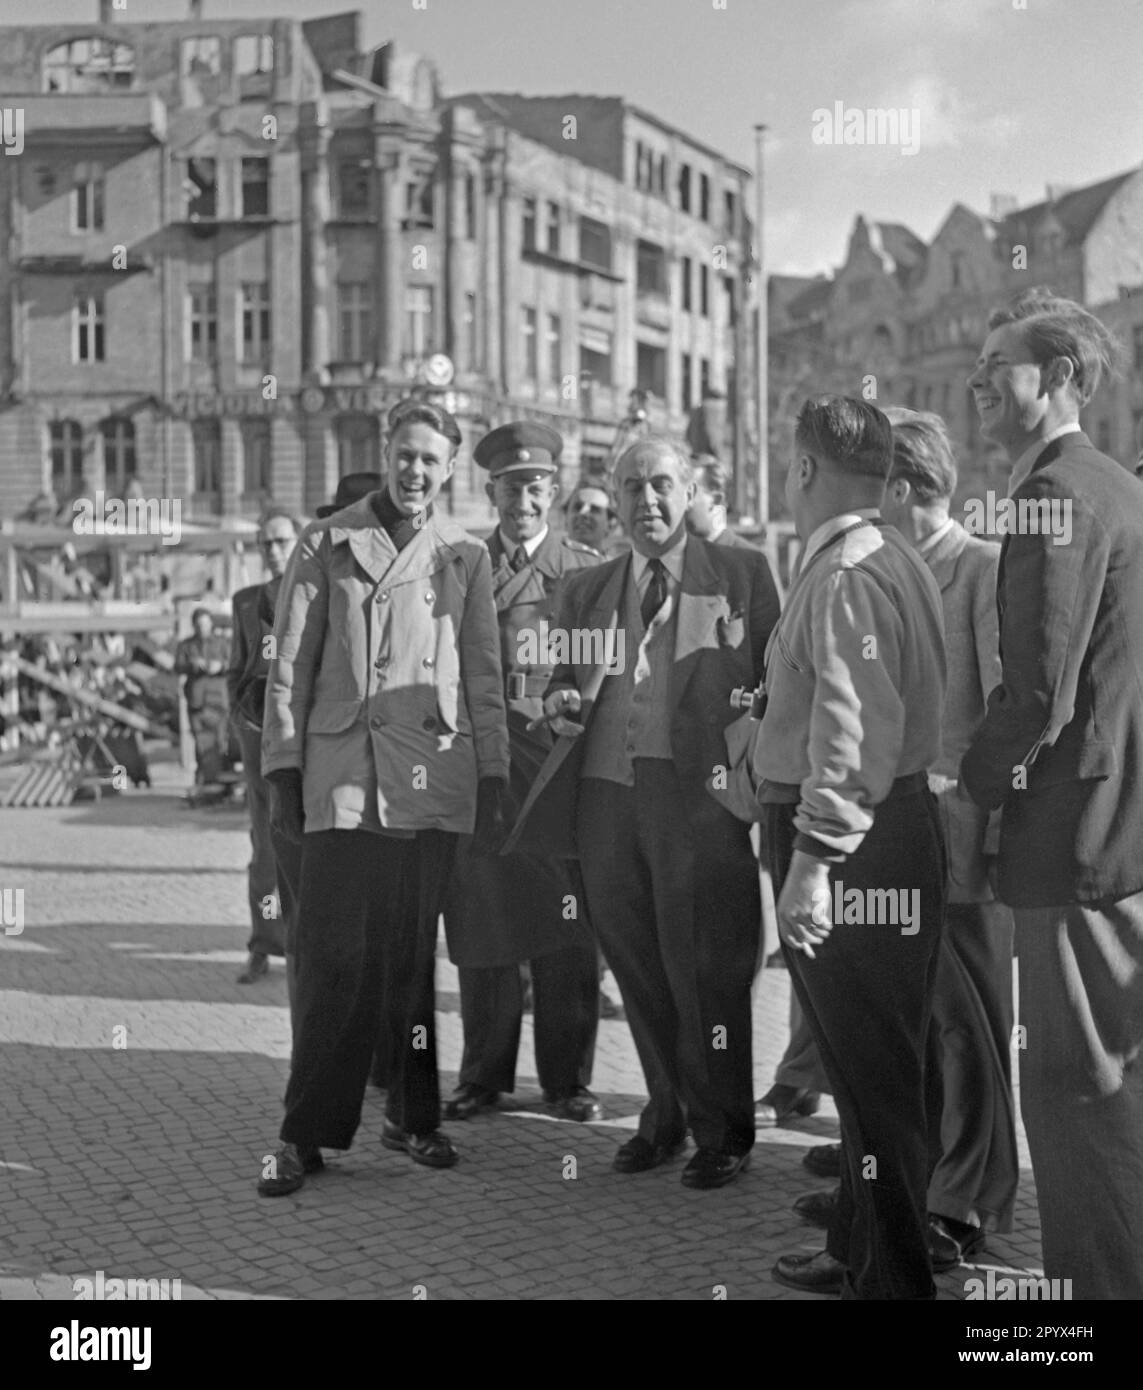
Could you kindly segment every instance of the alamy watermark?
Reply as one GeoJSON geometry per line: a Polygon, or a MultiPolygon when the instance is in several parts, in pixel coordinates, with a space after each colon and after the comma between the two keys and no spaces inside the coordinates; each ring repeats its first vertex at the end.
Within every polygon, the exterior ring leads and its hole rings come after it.
{"type": "Polygon", "coordinates": [[[835,101],[833,108],[816,108],[812,114],[812,142],[818,145],[870,145],[899,146],[901,155],[916,155],[920,147],[920,112],[918,108],[848,108],[840,101],[835,101]]]}
{"type": "Polygon", "coordinates": [[[3,888],[0,892],[0,923],[3,927],[5,935],[21,935],[24,928],[24,888],[3,888]]]}
{"type": "Polygon", "coordinates": [[[51,1331],[50,1358],[54,1361],[131,1361],[133,1370],[149,1370],[151,1365],[151,1327],[113,1327],[81,1326],[78,1319],[73,1319],[68,1326],[56,1326],[51,1331]]]}
{"type": "Polygon", "coordinates": [[[96,490],[94,499],[80,498],[73,503],[74,516],[72,526],[75,533],[83,536],[102,535],[124,536],[129,535],[159,536],[164,545],[178,544],[181,538],[181,498],[151,498],[107,499],[104,490],[96,490]]]}
{"type": "Polygon", "coordinates": [[[902,935],[915,935],[920,929],[920,890],[885,888],[873,889],[845,888],[843,880],[835,879],[829,888],[816,889],[812,895],[811,919],[816,926],[857,925],[887,925],[898,926],[902,935]]]}
{"type": "Polygon", "coordinates": [[[996,1270],[988,1268],[984,1279],[977,1276],[966,1279],[964,1286],[965,1300],[1030,1300],[1059,1301],[1072,1299],[1072,1280],[1031,1276],[1025,1277],[997,1276],[996,1270]]]}
{"type": "Polygon", "coordinates": [[[983,499],[973,498],[965,502],[965,528],[970,534],[999,536],[1016,535],[1050,535],[1055,545],[1069,544],[1072,536],[1072,504],[1070,499],[1050,498],[1013,498],[1005,495],[998,498],[994,491],[988,490],[983,499]]]}
{"type": "Polygon", "coordinates": [[[107,1278],[104,1271],[96,1270],[93,1278],[78,1277],[73,1280],[74,1301],[182,1301],[181,1278],[121,1279],[117,1278],[107,1278]]]}
{"type": "Polygon", "coordinates": [[[24,108],[0,108],[0,142],[3,146],[5,155],[21,155],[24,149],[24,108]]]}
{"type": "Polygon", "coordinates": [[[518,631],[516,661],[519,666],[532,668],[570,665],[603,666],[608,674],[621,675],[625,669],[625,630],[613,627],[581,628],[566,629],[550,626],[546,620],[541,620],[537,628],[523,628],[518,631]]]}

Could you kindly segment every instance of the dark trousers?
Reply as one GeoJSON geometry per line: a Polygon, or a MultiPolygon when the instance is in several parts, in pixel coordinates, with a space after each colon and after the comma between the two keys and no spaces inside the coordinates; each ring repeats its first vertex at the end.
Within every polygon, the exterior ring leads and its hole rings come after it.
{"type": "Polygon", "coordinates": [[[946,906],[945,927],[939,957],[929,1041],[927,1102],[929,1113],[931,1172],[928,1196],[929,1211],[987,1230],[1010,1231],[1019,1178],[1010,1054],[1013,1025],[1013,927],[1010,909],[999,903],[951,903],[946,906]]]}
{"type": "Polygon", "coordinates": [[[796,990],[791,989],[789,1000],[789,1039],[787,1047],[775,1070],[773,1083],[829,1094],[830,1084],[822,1066],[813,1034],[802,1010],[796,990]]]}
{"type": "Polygon", "coordinates": [[[250,824],[251,856],[247,872],[248,900],[252,930],[247,946],[248,951],[277,956],[285,954],[287,894],[279,893],[277,858],[270,823],[269,787],[261,773],[261,731],[236,724],[234,730],[240,747],[250,824]],[[276,908],[272,900],[277,893],[278,901],[276,908]]]}
{"type": "Polygon", "coordinates": [[[751,987],[760,931],[760,894],[757,867],[746,826],[721,808],[707,793],[683,788],[673,763],[664,759],[636,759],[634,787],[599,779],[583,779],[578,792],[577,834],[588,912],[622,995],[628,1021],[645,1076],[650,1099],[641,1116],[638,1133],[652,1144],[682,1141],[689,1125],[698,1146],[740,1154],[753,1147],[751,987]]]}
{"type": "Polygon", "coordinates": [[[365,1086],[382,1018],[387,1022],[390,1066],[387,1117],[412,1134],[432,1133],[440,1124],[440,1103],[435,1040],[435,951],[439,916],[456,845],[456,834],[428,830],[406,840],[360,830],[336,830],[304,834],[297,932],[297,991],[292,1062],[281,1139],[306,1146],[348,1149],[360,1122],[365,1086]]]}
{"type": "Polygon", "coordinates": [[[1143,1300],[1143,892],[1117,902],[1014,910],[1019,968],[1020,1018],[1026,1032],[1020,1056],[1021,1105],[1036,1183],[1046,1277],[1071,1280],[1074,1300],[1143,1300]]]}
{"type": "Polygon", "coordinates": [[[231,770],[229,712],[224,693],[220,703],[208,703],[197,709],[188,712],[188,722],[193,736],[196,758],[196,785],[212,784],[218,781],[222,774],[231,770]]]}
{"type": "MultiPolygon", "coordinates": [[[[813,959],[783,946],[792,981],[815,1039],[838,1109],[844,1147],[839,1202],[827,1241],[827,1251],[847,1267],[843,1296],[862,1299],[928,1299],[934,1296],[927,1230],[928,1159],[924,1087],[925,1055],[944,910],[944,852],[935,799],[926,791],[889,800],[876,807],[874,822],[855,854],[831,870],[831,880],[861,891],[866,903],[874,901],[868,890],[896,889],[920,892],[917,933],[907,936],[892,922],[868,925],[836,923],[813,959]]],[[[793,855],[795,805],[767,806],[762,843],[779,895],[793,855]]]]}
{"type": "Polygon", "coordinates": [[[292,1027],[296,1018],[297,989],[296,952],[296,933],[301,880],[302,844],[292,842],[271,828],[271,841],[276,865],[279,900],[284,928],[283,932],[287,988],[292,1027]]]}
{"type": "MultiPolygon", "coordinates": [[[[596,950],[575,946],[538,956],[529,962],[533,994],[533,1038],[538,1080],[546,1095],[556,1097],[590,1085],[598,1021],[599,965],[596,950]]],[[[496,1092],[513,1092],[524,1002],[523,974],[519,965],[485,968],[459,967],[464,1049],[459,1078],[460,1085],[477,1085],[496,1092]]]]}

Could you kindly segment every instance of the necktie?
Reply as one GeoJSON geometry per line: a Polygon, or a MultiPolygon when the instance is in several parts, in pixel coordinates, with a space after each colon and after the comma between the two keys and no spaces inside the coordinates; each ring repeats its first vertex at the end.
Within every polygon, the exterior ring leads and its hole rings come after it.
{"type": "Polygon", "coordinates": [[[641,612],[644,628],[649,628],[654,617],[662,607],[667,597],[667,589],[665,568],[660,560],[656,558],[649,561],[648,566],[650,577],[641,605],[641,612]]]}
{"type": "Polygon", "coordinates": [[[528,564],[528,556],[525,548],[522,544],[517,546],[510,560],[511,567],[514,572],[518,572],[528,564]]]}

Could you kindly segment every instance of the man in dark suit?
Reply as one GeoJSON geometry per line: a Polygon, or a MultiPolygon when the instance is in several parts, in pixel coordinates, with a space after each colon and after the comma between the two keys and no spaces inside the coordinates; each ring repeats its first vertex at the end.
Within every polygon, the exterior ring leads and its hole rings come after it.
{"type": "Polygon", "coordinates": [[[1002,683],[991,694],[984,722],[961,764],[961,779],[979,806],[1003,808],[999,846],[999,896],[1015,909],[1021,1025],[1021,1105],[1035,1173],[1046,1277],[1071,1279],[1074,1299],[1143,1299],[1143,627],[1143,493],[1136,477],[1092,446],[1077,420],[1114,360],[1114,343],[1101,323],[1072,302],[1033,292],[995,315],[970,381],[985,437],[1005,448],[1013,464],[1009,493],[994,510],[1004,534],[998,581],[1002,683]]]}
{"type": "MultiPolygon", "coordinates": [[[[494,856],[477,852],[466,837],[458,853],[444,914],[451,959],[458,967],[465,1044],[457,1090],[445,1109],[446,1118],[462,1120],[494,1107],[501,1093],[513,1092],[524,1003],[522,965],[528,964],[533,996],[534,1042],[538,1079],[555,1116],[580,1122],[602,1118],[602,1107],[589,1090],[599,1013],[599,969],[596,947],[583,913],[569,915],[568,902],[582,896],[565,860],[525,855],[494,856]]],[[[528,729],[541,712],[541,698],[552,672],[546,637],[562,578],[600,563],[602,557],[588,546],[551,532],[547,519],[558,492],[556,478],[562,441],[555,430],[527,422],[507,424],[485,435],[474,451],[475,462],[489,471],[487,491],[499,514],[499,528],[488,539],[506,690],[511,763],[510,794],[522,804],[553,743],[548,728],[528,729]]]]}
{"type": "Polygon", "coordinates": [[[728,700],[734,687],[756,685],[780,601],[763,555],[713,546],[688,535],[683,520],[695,493],[686,452],[669,439],[650,437],[625,450],[616,468],[617,504],[634,551],[568,580],[558,609],[556,631],[595,649],[595,659],[574,654],[557,667],[544,702],[544,715],[561,739],[547,762],[521,833],[558,841],[574,829],[590,918],[621,991],[650,1095],[635,1137],[620,1147],[613,1166],[625,1174],[653,1169],[682,1149],[689,1126],[699,1148],[682,1174],[685,1186],[722,1187],[746,1167],[753,1142],[751,988],[760,924],[759,880],[747,829],[707,792],[705,784],[728,757],[722,731],[734,715],[728,700]]]}
{"type": "Polygon", "coordinates": [[[279,872],[279,859],[294,860],[289,844],[271,830],[269,788],[261,774],[261,736],[267,676],[277,594],[300,529],[296,518],[279,508],[265,513],[259,524],[259,546],[270,580],[237,591],[232,600],[233,624],[227,682],[231,719],[241,752],[252,849],[248,872],[248,900],[252,926],[246,966],[236,981],[241,984],[252,984],[268,975],[270,956],[286,956],[286,932],[296,898],[297,876],[279,872]]]}

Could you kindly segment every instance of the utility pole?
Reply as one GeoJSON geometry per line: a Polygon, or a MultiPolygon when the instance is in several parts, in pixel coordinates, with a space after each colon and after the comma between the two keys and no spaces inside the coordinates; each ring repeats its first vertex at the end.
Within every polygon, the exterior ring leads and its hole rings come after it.
{"type": "Polygon", "coordinates": [[[768,290],[764,248],[764,139],[767,128],[763,123],[754,125],[756,198],[755,227],[755,272],[758,277],[756,355],[757,438],[758,444],[757,474],[758,494],[758,523],[765,529],[769,523],[768,393],[768,290]]]}

